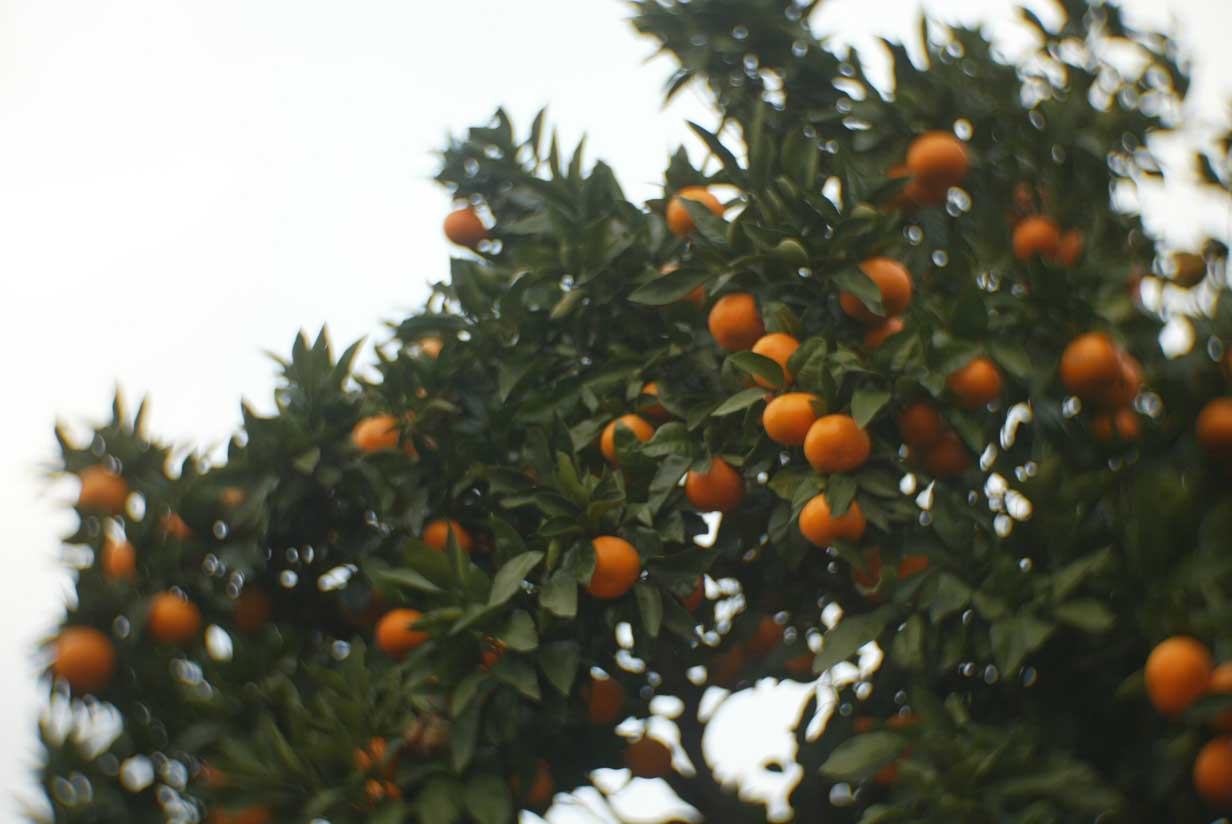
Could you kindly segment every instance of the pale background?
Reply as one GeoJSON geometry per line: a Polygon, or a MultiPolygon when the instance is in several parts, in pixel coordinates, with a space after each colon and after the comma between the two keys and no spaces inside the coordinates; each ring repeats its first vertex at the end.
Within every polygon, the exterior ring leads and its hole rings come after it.
{"type": "MultiPolygon", "coordinates": [[[[0,580],[0,822],[17,819],[16,797],[31,798],[29,772],[38,759],[34,730],[43,695],[30,650],[59,617],[70,578],[57,568],[59,538],[71,525],[72,483],[49,484],[42,468],[55,452],[50,428],[57,417],[77,425],[105,414],[117,381],[132,400],[151,396],[151,432],[177,442],[222,445],[238,423],[241,396],[267,406],[273,371],[262,350],[286,353],[296,330],[328,324],[338,348],[365,334],[381,338],[380,323],[422,303],[428,280],[445,277],[449,252],[439,227],[450,201],[430,180],[446,134],[481,121],[503,103],[523,130],[543,103],[570,145],[587,130],[591,155],[609,160],[634,200],[656,196],[667,154],[686,137],[685,117],[713,123],[700,92],[687,92],[665,110],[660,103],[667,62],[642,62],[652,48],[625,23],[629,9],[615,0],[473,0],[467,3],[295,0],[0,0],[0,350],[6,355],[0,421],[0,514],[4,573],[0,580]]],[[[1222,0],[1130,0],[1131,19],[1175,28],[1198,65],[1189,120],[1197,133],[1224,120],[1232,87],[1232,4],[1222,0]]],[[[1160,146],[1181,175],[1163,202],[1158,192],[1145,203],[1151,224],[1180,245],[1212,232],[1227,237],[1232,216],[1186,186],[1187,154],[1160,146]]],[[[830,0],[814,22],[837,39],[867,45],[874,33],[910,39],[918,4],[912,0],[830,0]]],[[[1017,32],[1009,1],[934,0],[927,5],[940,20],[985,20],[1012,52],[1017,32]]],[[[1034,2],[1044,19],[1053,19],[1048,2],[1034,2]]]]}

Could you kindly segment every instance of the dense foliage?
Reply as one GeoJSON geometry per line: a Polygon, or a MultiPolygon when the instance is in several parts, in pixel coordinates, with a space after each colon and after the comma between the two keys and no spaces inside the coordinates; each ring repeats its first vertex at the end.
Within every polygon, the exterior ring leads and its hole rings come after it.
{"type": "MultiPolygon", "coordinates": [[[[63,470],[82,475],[81,528],[70,537],[78,594],[57,639],[44,782],[58,822],[504,822],[609,766],[664,779],[709,821],[765,821],[767,812],[714,779],[702,755],[702,696],[768,676],[818,681],[798,735],[803,779],[790,797],[799,820],[879,822],[1208,821],[1232,780],[1216,749],[1192,772],[1228,706],[1201,655],[1232,658],[1232,409],[1228,408],[1232,314],[1223,244],[1174,258],[1110,200],[1114,190],[1159,174],[1146,138],[1176,125],[1188,81],[1169,38],[1126,28],[1115,6],[1068,0],[1056,31],[1024,12],[1040,48],[1019,66],[1004,62],[978,30],[921,25],[922,66],[893,43],[893,94],[872,87],[857,54],[828,50],[807,25],[816,0],[641,0],[633,23],[680,63],[667,91],[705,81],[722,117],[714,131],[690,124],[710,152],[699,169],[681,149],[666,168],[663,200],[628,203],[610,167],[561,150],[541,116],[521,135],[504,114],[450,143],[438,179],[466,203],[445,229],[466,246],[424,311],[394,323],[373,370],[351,370],[357,346],[335,358],[325,337],[296,339],[267,418],[248,410],[223,465],[173,456],[119,408],[88,444],[63,443],[63,470]],[[656,695],[681,699],[671,764],[661,746],[616,734],[621,718],[645,718],[656,695]],[[1169,659],[1143,675],[1152,648],[1171,635],[1198,639],[1169,659]],[[1158,339],[1165,319],[1197,341],[1165,356],[1158,339]],[[856,656],[881,661],[867,682],[851,674],[856,656]]],[[[1200,160],[1207,184],[1228,191],[1232,172],[1229,139],[1200,160]]]]}

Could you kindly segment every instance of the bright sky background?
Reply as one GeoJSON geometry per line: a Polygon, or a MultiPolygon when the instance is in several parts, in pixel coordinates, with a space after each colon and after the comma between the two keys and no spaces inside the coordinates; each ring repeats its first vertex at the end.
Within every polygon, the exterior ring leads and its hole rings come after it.
{"type": "MultiPolygon", "coordinates": [[[[450,201],[430,180],[446,134],[483,120],[504,104],[522,129],[544,103],[569,145],[588,131],[590,154],[610,161],[634,200],[656,196],[668,153],[687,136],[684,118],[714,122],[700,92],[686,93],[665,110],[660,103],[667,62],[644,62],[652,47],[626,24],[627,6],[615,0],[473,0],[467,3],[294,0],[0,0],[0,334],[7,388],[0,412],[0,510],[5,568],[0,584],[0,821],[17,819],[16,793],[30,797],[29,769],[38,759],[33,727],[43,694],[29,650],[59,617],[69,578],[56,567],[60,536],[70,529],[73,483],[48,484],[40,467],[55,454],[50,428],[57,417],[76,424],[104,416],[117,382],[132,400],[151,396],[151,432],[172,441],[221,445],[238,424],[241,396],[266,406],[273,372],[262,351],[287,352],[296,330],[328,324],[338,349],[423,302],[428,281],[445,277],[449,252],[439,227],[450,201]]],[[[1172,18],[1198,63],[1190,122],[1200,129],[1224,119],[1232,89],[1232,4],[1222,0],[1129,0],[1134,19],[1167,26],[1172,18]]],[[[918,4],[915,0],[830,0],[814,20],[820,30],[866,45],[874,34],[911,38],[918,4]]],[[[1232,219],[1179,183],[1146,204],[1151,223],[1183,245],[1212,232],[1227,235],[1232,219]]],[[[1006,0],[932,0],[927,6],[941,19],[985,20],[1013,46],[1013,16],[1006,0]]],[[[1166,156],[1187,172],[1186,155],[1168,149],[1166,156]]]]}

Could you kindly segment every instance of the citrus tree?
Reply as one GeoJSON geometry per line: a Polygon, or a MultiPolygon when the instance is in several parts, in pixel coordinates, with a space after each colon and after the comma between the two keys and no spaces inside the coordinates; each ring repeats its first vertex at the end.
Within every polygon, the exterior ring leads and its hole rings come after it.
{"type": "MultiPolygon", "coordinates": [[[[1199,822],[1232,805],[1232,663],[1232,560],[1232,316],[1224,244],[1174,256],[1111,196],[1159,173],[1146,139],[1176,125],[1188,82],[1172,40],[1126,27],[1115,5],[1068,0],[1057,28],[1023,12],[1038,48],[1010,65],[977,30],[922,24],[918,60],[892,42],[893,94],[870,85],[858,54],[828,50],[807,25],[817,0],[642,0],[632,22],[679,62],[667,93],[704,82],[719,111],[716,129],[689,124],[709,152],[699,168],[682,149],[670,159],[659,201],[629,203],[609,166],[563,150],[541,116],[520,133],[503,113],[449,143],[438,178],[460,201],[444,231],[461,249],[423,311],[393,323],[371,369],[352,371],[357,345],[335,357],[324,335],[295,340],[266,417],[249,409],[220,466],[153,442],[120,407],[88,444],[61,437],[64,471],[80,477],[76,599],[48,648],[53,687],[42,779],[58,822],[508,822],[610,766],[664,781],[706,821],[961,822],[1199,822]],[[791,766],[790,808],[767,806],[715,774],[701,747],[715,703],[764,677],[812,682],[791,766]],[[642,733],[655,697],[672,735],[642,733]],[[1162,351],[1162,325],[1191,339],[1162,351]]],[[[1228,193],[1230,136],[1197,157],[1206,184],[1228,193]]]]}

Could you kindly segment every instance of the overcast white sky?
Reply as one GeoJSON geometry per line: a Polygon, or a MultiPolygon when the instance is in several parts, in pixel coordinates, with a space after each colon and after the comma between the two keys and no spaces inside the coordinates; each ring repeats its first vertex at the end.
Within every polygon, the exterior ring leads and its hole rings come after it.
{"type": "MultiPolygon", "coordinates": [[[[659,105],[668,63],[642,61],[651,48],[626,25],[627,6],[615,0],[472,0],[468,3],[295,0],[0,0],[0,332],[5,378],[0,420],[0,517],[5,575],[0,576],[0,813],[0,821],[17,818],[14,793],[30,793],[26,769],[35,762],[34,723],[41,696],[28,650],[59,616],[68,578],[55,567],[60,537],[72,523],[61,505],[75,494],[71,484],[48,486],[39,467],[53,455],[52,420],[83,421],[104,416],[117,381],[133,400],[150,395],[152,432],[182,443],[221,444],[236,427],[241,396],[265,403],[273,384],[263,349],[286,353],[296,330],[328,324],[338,348],[422,303],[427,281],[445,276],[449,252],[439,230],[449,199],[431,183],[435,150],[449,133],[481,121],[503,103],[522,128],[544,103],[569,144],[588,131],[590,154],[610,161],[634,199],[655,196],[668,153],[686,137],[685,117],[713,122],[700,94],[684,94],[667,110],[659,105]]],[[[1166,26],[1171,16],[1197,59],[1192,123],[1212,125],[1224,117],[1232,83],[1232,4],[1222,0],[1131,0],[1136,17],[1166,26]]],[[[838,39],[868,44],[874,34],[911,37],[915,0],[830,0],[815,21],[838,39]]],[[[1181,244],[1228,228],[1230,219],[1177,187],[1148,205],[1153,222],[1181,244]]],[[[940,19],[984,20],[1012,38],[1011,4],[1002,0],[934,0],[927,5],[940,19]]]]}

